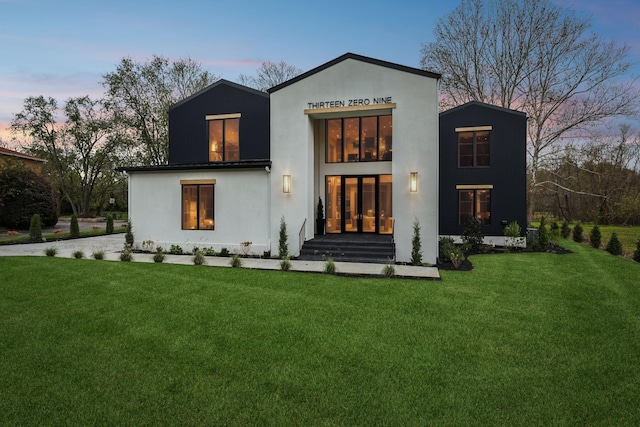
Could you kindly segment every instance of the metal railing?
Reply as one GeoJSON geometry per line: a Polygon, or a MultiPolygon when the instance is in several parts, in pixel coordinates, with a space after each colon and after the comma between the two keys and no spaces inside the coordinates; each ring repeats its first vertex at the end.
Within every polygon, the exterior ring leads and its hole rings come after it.
{"type": "Polygon", "coordinates": [[[300,252],[304,243],[306,234],[306,217],[304,221],[298,235],[299,239],[299,245],[298,252],[300,252]]]}

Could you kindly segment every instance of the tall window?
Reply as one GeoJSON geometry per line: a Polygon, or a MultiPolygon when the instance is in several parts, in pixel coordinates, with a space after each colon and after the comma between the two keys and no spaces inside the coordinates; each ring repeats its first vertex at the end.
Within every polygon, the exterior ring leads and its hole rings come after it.
{"type": "Polygon", "coordinates": [[[208,120],[209,130],[209,161],[235,161],[239,160],[239,118],[230,118],[228,119],[208,120]]]}
{"type": "Polygon", "coordinates": [[[326,163],[375,161],[392,160],[392,115],[377,116],[331,119],[327,119],[326,136],[326,163]]]}
{"type": "Polygon", "coordinates": [[[188,184],[182,186],[182,229],[189,230],[214,230],[214,184],[188,184]]]}
{"type": "Polygon", "coordinates": [[[490,139],[488,130],[484,130],[480,131],[470,131],[460,132],[458,135],[458,150],[459,158],[458,163],[459,167],[486,167],[490,166],[490,139]]]}
{"type": "Polygon", "coordinates": [[[474,217],[478,220],[481,225],[487,225],[491,224],[491,190],[485,189],[468,189],[463,190],[459,190],[459,224],[465,224],[468,219],[474,217]]]}

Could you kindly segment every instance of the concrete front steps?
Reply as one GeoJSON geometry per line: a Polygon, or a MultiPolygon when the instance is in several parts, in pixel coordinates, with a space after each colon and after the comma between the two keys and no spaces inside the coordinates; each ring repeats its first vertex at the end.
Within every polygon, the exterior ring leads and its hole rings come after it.
{"type": "Polygon", "coordinates": [[[395,262],[395,245],[391,235],[360,234],[329,234],[325,235],[316,235],[314,239],[306,241],[303,246],[298,260],[319,261],[323,261],[330,257],[335,261],[340,262],[383,263],[395,262]]]}

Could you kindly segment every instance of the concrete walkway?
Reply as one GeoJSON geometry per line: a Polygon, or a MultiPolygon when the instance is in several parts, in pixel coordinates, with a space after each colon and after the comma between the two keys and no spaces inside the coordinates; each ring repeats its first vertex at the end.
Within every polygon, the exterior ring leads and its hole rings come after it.
{"type": "MultiPolygon", "coordinates": [[[[94,251],[105,251],[105,260],[114,261],[119,261],[120,254],[125,242],[124,234],[113,234],[102,236],[38,243],[7,245],[0,245],[0,256],[44,256],[47,248],[53,247],[57,249],[57,257],[70,258],[74,252],[79,250],[83,252],[85,257],[91,258],[94,251]]],[[[384,264],[335,262],[337,274],[360,276],[380,276],[383,268],[384,264]]],[[[424,279],[440,279],[437,267],[421,267],[406,265],[394,265],[397,277],[424,279]]],[[[242,267],[267,270],[280,270],[280,260],[272,259],[242,258],[242,267]]],[[[324,269],[324,261],[307,261],[291,260],[291,271],[312,272],[322,273],[324,269]]],[[[193,261],[191,255],[175,255],[167,254],[164,261],[166,263],[192,265],[193,261]]],[[[220,267],[230,267],[230,257],[206,256],[206,265],[220,267]]],[[[133,253],[133,262],[153,262],[153,254],[143,253],[133,253]]]]}

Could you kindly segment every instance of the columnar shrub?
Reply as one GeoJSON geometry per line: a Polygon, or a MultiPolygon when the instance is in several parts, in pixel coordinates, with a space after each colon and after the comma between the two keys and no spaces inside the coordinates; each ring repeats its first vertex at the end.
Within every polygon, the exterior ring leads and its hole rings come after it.
{"type": "Polygon", "coordinates": [[[533,245],[535,250],[540,251],[546,251],[550,243],[550,238],[549,231],[547,228],[544,216],[543,216],[540,221],[537,234],[537,238],[533,245]]]}
{"type": "Polygon", "coordinates": [[[622,245],[618,238],[616,233],[614,232],[613,232],[609,241],[606,247],[606,250],[610,253],[614,255],[622,255],[623,250],[622,245]]]}
{"type": "Polygon", "coordinates": [[[279,239],[279,257],[282,258],[288,256],[288,237],[286,223],[283,215],[280,220],[279,239]]]}
{"type": "Polygon", "coordinates": [[[601,244],[601,240],[602,236],[599,228],[597,224],[592,228],[590,235],[590,242],[591,246],[595,248],[599,248],[601,244]]]}
{"type": "Polygon", "coordinates": [[[30,239],[34,241],[42,241],[42,231],[41,218],[39,214],[34,214],[31,219],[29,231],[30,239]]]}
{"type": "Polygon", "coordinates": [[[639,238],[636,247],[636,249],[633,256],[634,261],[639,262],[640,262],[640,240],[639,238]]]}
{"type": "Polygon", "coordinates": [[[420,231],[421,233],[421,228],[417,219],[415,219],[413,225],[412,249],[411,256],[411,263],[414,265],[422,265],[422,253],[420,231]]]}
{"type": "Polygon", "coordinates": [[[560,234],[563,239],[568,239],[571,233],[571,228],[569,227],[569,223],[565,220],[562,225],[560,230],[560,234]]]}
{"type": "Polygon", "coordinates": [[[129,262],[133,261],[132,249],[130,245],[127,243],[125,243],[124,248],[120,255],[120,260],[124,262],[129,262]]]}
{"type": "Polygon", "coordinates": [[[125,242],[131,247],[133,247],[134,241],[134,237],[132,229],[132,223],[130,219],[129,220],[128,218],[127,223],[125,238],[125,242]]]}
{"type": "Polygon", "coordinates": [[[474,217],[469,217],[465,224],[465,229],[462,235],[463,246],[463,250],[465,254],[469,254],[471,252],[477,252],[481,249],[483,245],[484,237],[482,233],[479,221],[474,217]]]}
{"type": "Polygon", "coordinates": [[[579,223],[574,226],[572,233],[574,235],[572,236],[574,241],[578,243],[582,243],[584,238],[583,235],[583,229],[580,223],[579,223]]]}
{"type": "Polygon", "coordinates": [[[114,225],[113,218],[112,214],[108,214],[106,218],[106,234],[112,234],[114,231],[114,225]]]}
{"type": "Polygon", "coordinates": [[[286,256],[280,260],[280,267],[282,271],[289,271],[291,267],[290,257],[286,256]]]}
{"type": "Polygon", "coordinates": [[[77,217],[74,213],[71,217],[70,224],[70,236],[71,238],[75,238],[79,237],[80,234],[78,221],[77,217]]]}

